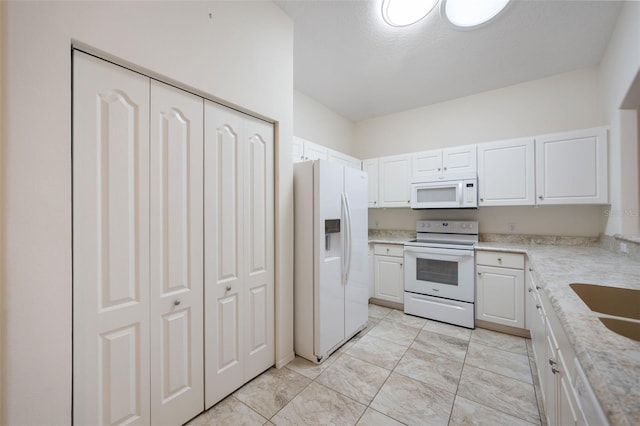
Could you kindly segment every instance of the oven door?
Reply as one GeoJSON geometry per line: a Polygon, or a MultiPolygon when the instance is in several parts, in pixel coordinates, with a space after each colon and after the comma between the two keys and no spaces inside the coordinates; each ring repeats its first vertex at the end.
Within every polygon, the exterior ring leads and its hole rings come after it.
{"type": "Polygon", "coordinates": [[[470,250],[405,246],[404,250],[405,264],[405,280],[404,285],[405,291],[415,293],[428,295],[473,303],[475,299],[474,256],[474,251],[470,250]]]}

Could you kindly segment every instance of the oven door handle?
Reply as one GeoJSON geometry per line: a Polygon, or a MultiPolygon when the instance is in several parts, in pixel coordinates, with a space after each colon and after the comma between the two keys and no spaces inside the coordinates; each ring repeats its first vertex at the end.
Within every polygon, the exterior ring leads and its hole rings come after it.
{"type": "Polygon", "coordinates": [[[408,246],[404,246],[404,253],[426,254],[447,255],[451,256],[466,257],[474,257],[474,250],[449,249],[431,248],[408,246]]]}

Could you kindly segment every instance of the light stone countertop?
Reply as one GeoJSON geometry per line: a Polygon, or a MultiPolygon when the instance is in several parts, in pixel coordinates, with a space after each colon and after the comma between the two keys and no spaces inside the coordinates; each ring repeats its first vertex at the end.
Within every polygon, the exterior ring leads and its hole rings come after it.
{"type": "Polygon", "coordinates": [[[408,241],[416,238],[416,231],[392,230],[369,230],[368,242],[371,244],[397,244],[401,245],[408,241]]]}
{"type": "Polygon", "coordinates": [[[640,425],[640,343],[617,334],[609,330],[600,322],[598,314],[590,310],[570,287],[569,283],[586,283],[640,289],[640,262],[598,247],[579,247],[491,242],[480,242],[475,249],[526,253],[536,281],[548,297],[558,317],[597,398],[612,425],[640,425]]]}

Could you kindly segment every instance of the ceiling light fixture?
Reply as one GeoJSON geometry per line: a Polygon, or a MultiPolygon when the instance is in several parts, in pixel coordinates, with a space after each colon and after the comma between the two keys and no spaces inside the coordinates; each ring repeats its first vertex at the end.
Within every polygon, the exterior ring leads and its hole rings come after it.
{"type": "Polygon", "coordinates": [[[384,19],[389,25],[399,27],[411,25],[423,19],[435,6],[439,0],[383,0],[382,5],[382,15],[384,19]]]}
{"type": "Polygon", "coordinates": [[[441,7],[441,16],[446,20],[455,26],[464,29],[471,29],[484,24],[498,16],[505,8],[508,4],[510,0],[442,0],[441,7]]]}

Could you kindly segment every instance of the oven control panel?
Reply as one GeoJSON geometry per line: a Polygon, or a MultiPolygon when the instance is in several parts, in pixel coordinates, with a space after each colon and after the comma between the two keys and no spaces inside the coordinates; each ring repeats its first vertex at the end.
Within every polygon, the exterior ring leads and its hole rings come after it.
{"type": "Polygon", "coordinates": [[[478,234],[478,221],[459,221],[437,220],[421,220],[417,222],[416,231],[422,233],[442,233],[465,234],[478,234]]]}

